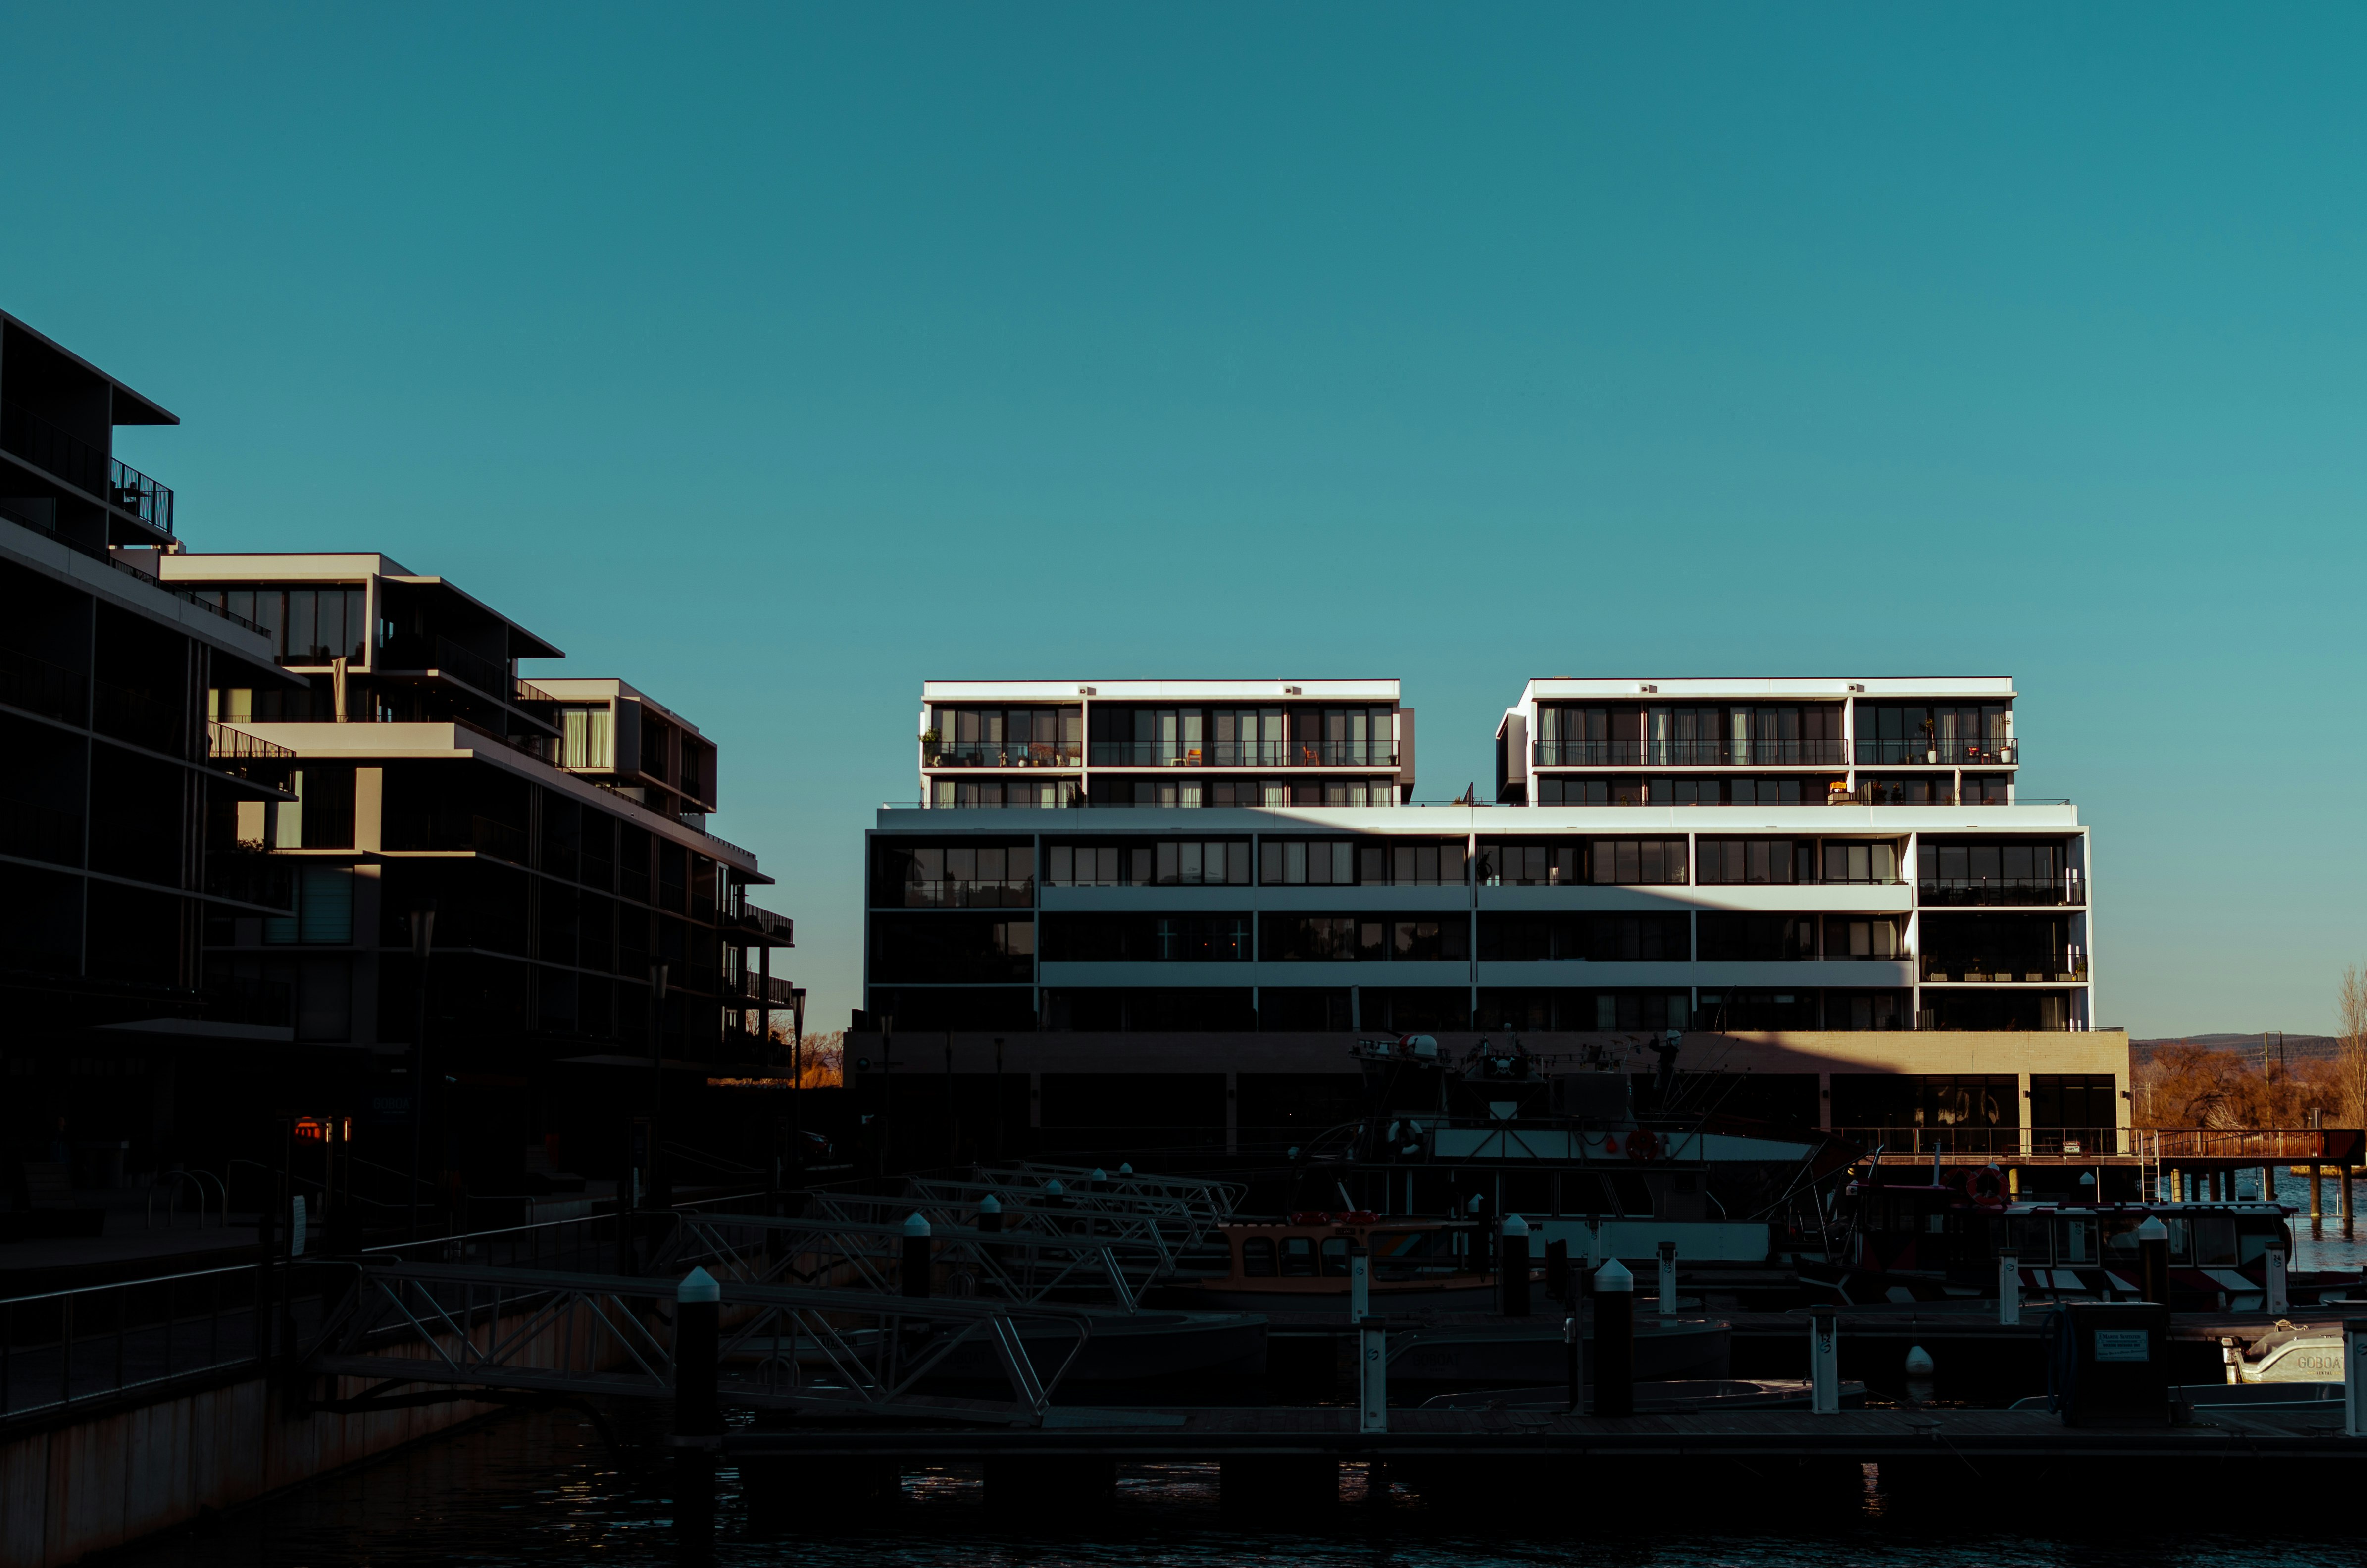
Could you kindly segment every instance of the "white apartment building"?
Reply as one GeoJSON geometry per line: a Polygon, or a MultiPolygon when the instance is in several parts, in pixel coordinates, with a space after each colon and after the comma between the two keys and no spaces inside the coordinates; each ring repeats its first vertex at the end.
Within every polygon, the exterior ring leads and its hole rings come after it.
{"type": "Polygon", "coordinates": [[[1445,1037],[1682,1030],[1728,1037],[1732,1070],[1792,1080],[1785,1114],[1830,1125],[1971,1115],[1994,1126],[2118,1125],[2126,1045],[2094,1036],[2088,831],[2072,804],[2021,797],[2010,679],[1533,679],[1500,724],[1495,803],[1415,804],[1411,716],[1394,680],[929,682],[920,721],[923,808],[884,807],[867,835],[866,1018],[955,1036],[998,1032],[1066,1072],[1227,1075],[1342,1074],[1342,1036],[1420,1030],[1445,1037]],[[1887,1085],[1840,1085],[1841,1108],[1817,1104],[1860,1067],[1887,1085]]]}

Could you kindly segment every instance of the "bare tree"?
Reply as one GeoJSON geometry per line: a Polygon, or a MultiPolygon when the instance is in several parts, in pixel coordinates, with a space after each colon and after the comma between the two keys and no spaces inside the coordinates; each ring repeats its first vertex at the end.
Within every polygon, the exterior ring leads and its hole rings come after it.
{"type": "Polygon", "coordinates": [[[2345,970],[2338,1000],[2339,1079],[2341,1111],[2345,1124],[2351,1127],[2367,1126],[2367,971],[2356,965],[2345,970]]]}

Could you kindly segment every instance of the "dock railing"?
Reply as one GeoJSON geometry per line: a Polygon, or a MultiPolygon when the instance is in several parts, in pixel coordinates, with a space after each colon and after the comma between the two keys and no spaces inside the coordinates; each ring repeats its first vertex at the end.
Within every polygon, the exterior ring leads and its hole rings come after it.
{"type": "Polygon", "coordinates": [[[1880,1146],[1890,1160],[1939,1158],[1942,1165],[1981,1164],[2004,1156],[2026,1163],[2077,1164],[2108,1158],[2161,1163],[2214,1162],[2234,1165],[2281,1164],[2360,1165],[2367,1136],[2353,1129],[2172,1129],[2088,1127],[1958,1127],[1855,1126],[1832,1128],[1831,1136],[1870,1149],[1880,1146]]]}

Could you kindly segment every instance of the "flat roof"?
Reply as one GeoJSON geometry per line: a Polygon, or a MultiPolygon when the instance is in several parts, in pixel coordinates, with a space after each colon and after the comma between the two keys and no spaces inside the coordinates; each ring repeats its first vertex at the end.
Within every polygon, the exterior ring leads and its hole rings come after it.
{"type": "Polygon", "coordinates": [[[1523,690],[1523,699],[1571,697],[1620,698],[1738,696],[1843,699],[1852,696],[2012,698],[2015,694],[2012,677],[1965,676],[1640,676],[1618,677],[1531,677],[1523,690]]]}
{"type": "Polygon", "coordinates": [[[626,696],[653,710],[690,733],[705,738],[697,725],[624,680],[614,677],[571,676],[549,678],[538,676],[530,682],[537,688],[561,700],[592,700],[626,696]]]}
{"type": "Polygon", "coordinates": [[[373,576],[413,585],[436,587],[452,594],[510,629],[530,647],[515,647],[513,656],[524,658],[562,658],[564,652],[443,577],[413,574],[380,552],[183,552],[164,554],[159,563],[165,579],[188,584],[227,584],[234,582],[314,583],[349,582],[373,576]]]}
{"type": "Polygon", "coordinates": [[[1104,679],[1082,677],[1065,680],[923,680],[923,700],[943,701],[1011,700],[1047,701],[1119,699],[1195,699],[1260,700],[1325,700],[1396,701],[1401,683],[1396,678],[1277,677],[1267,679],[1104,679]]]}

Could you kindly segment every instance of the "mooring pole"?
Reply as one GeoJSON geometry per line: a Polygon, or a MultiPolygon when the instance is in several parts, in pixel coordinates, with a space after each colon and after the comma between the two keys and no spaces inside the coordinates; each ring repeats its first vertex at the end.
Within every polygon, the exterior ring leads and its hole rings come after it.
{"type": "Polygon", "coordinates": [[[2166,1306],[2169,1306],[2169,1231],[2159,1217],[2148,1217],[2136,1230],[2144,1300],[2166,1306]]]}
{"type": "Polygon", "coordinates": [[[1582,1338],[1580,1319],[1573,1307],[1572,1313],[1565,1318],[1564,1337],[1567,1359],[1568,1411],[1574,1414],[1580,1411],[1582,1392],[1582,1338]]]}
{"type": "Polygon", "coordinates": [[[900,1278],[900,1294],[906,1298],[925,1299],[931,1295],[931,1227],[927,1220],[915,1210],[903,1223],[900,1278]]]}
{"type": "Polygon", "coordinates": [[[1002,1227],[1002,1207],[996,1194],[989,1193],[980,1199],[977,1212],[977,1225],[981,1232],[999,1233],[1002,1227]]]}
{"type": "Polygon", "coordinates": [[[1529,1259],[1530,1228],[1520,1213],[1507,1215],[1501,1224],[1501,1255],[1500,1272],[1503,1314],[1512,1317],[1531,1316],[1531,1283],[1529,1259]]]}
{"type": "Polygon", "coordinates": [[[720,1291],[719,1282],[702,1267],[694,1267],[677,1285],[675,1306],[674,1370],[675,1376],[675,1436],[677,1439],[713,1439],[723,1432],[718,1399],[720,1291]]]}
{"type": "Polygon", "coordinates": [[[2355,1171],[2350,1164],[2337,1166],[2339,1208],[2344,1241],[2353,1239],[2354,1199],[2353,1189],[2355,1171]]]}
{"type": "Polygon", "coordinates": [[[1566,1240],[1555,1239],[1546,1241],[1544,1250],[1545,1290],[1549,1299],[1565,1301],[1570,1301],[1569,1244],[1566,1240]]]}
{"type": "Polygon", "coordinates": [[[2264,1310],[2272,1316],[2282,1317],[2290,1311],[2286,1247],[2281,1243],[2271,1243],[2265,1250],[2265,1279],[2264,1310]]]}
{"type": "Polygon", "coordinates": [[[1809,1308],[1810,1332],[1811,1411],[1815,1414],[1838,1414],[1840,1408],[1838,1361],[1838,1312],[1832,1304],[1818,1304],[1809,1308]]]}
{"type": "Polygon", "coordinates": [[[1625,1417],[1633,1415],[1634,1335],[1634,1281],[1631,1273],[1614,1257],[1595,1273],[1593,1283],[1595,1304],[1594,1415],[1625,1417]]]}
{"type": "Polygon", "coordinates": [[[1999,1322],[2000,1325],[2019,1325],[2021,1322],[2021,1278],[2020,1257],[2018,1251],[2009,1249],[1999,1252],[1999,1322]]]}
{"type": "Polygon", "coordinates": [[[1664,1239],[1657,1244],[1659,1315],[1664,1319],[1673,1319],[1677,1311],[1677,1243],[1664,1239]]]}
{"type": "Polygon", "coordinates": [[[2345,1403],[2344,1431],[2347,1437],[2367,1437],[2367,1319],[2345,1319],[2343,1325],[2345,1361],[2345,1403]]]}
{"type": "Polygon", "coordinates": [[[2309,1219],[2313,1227],[2317,1227],[2322,1221],[2323,1212],[2322,1191],[2323,1166],[2314,1161],[2309,1166],[2309,1219]]]}
{"type": "Polygon", "coordinates": [[[1382,1319],[1370,1315],[1370,1256],[1365,1247],[1352,1247],[1349,1260],[1351,1315],[1358,1332],[1358,1393],[1360,1407],[1360,1431],[1370,1433],[1387,1431],[1387,1335],[1382,1319]]]}

